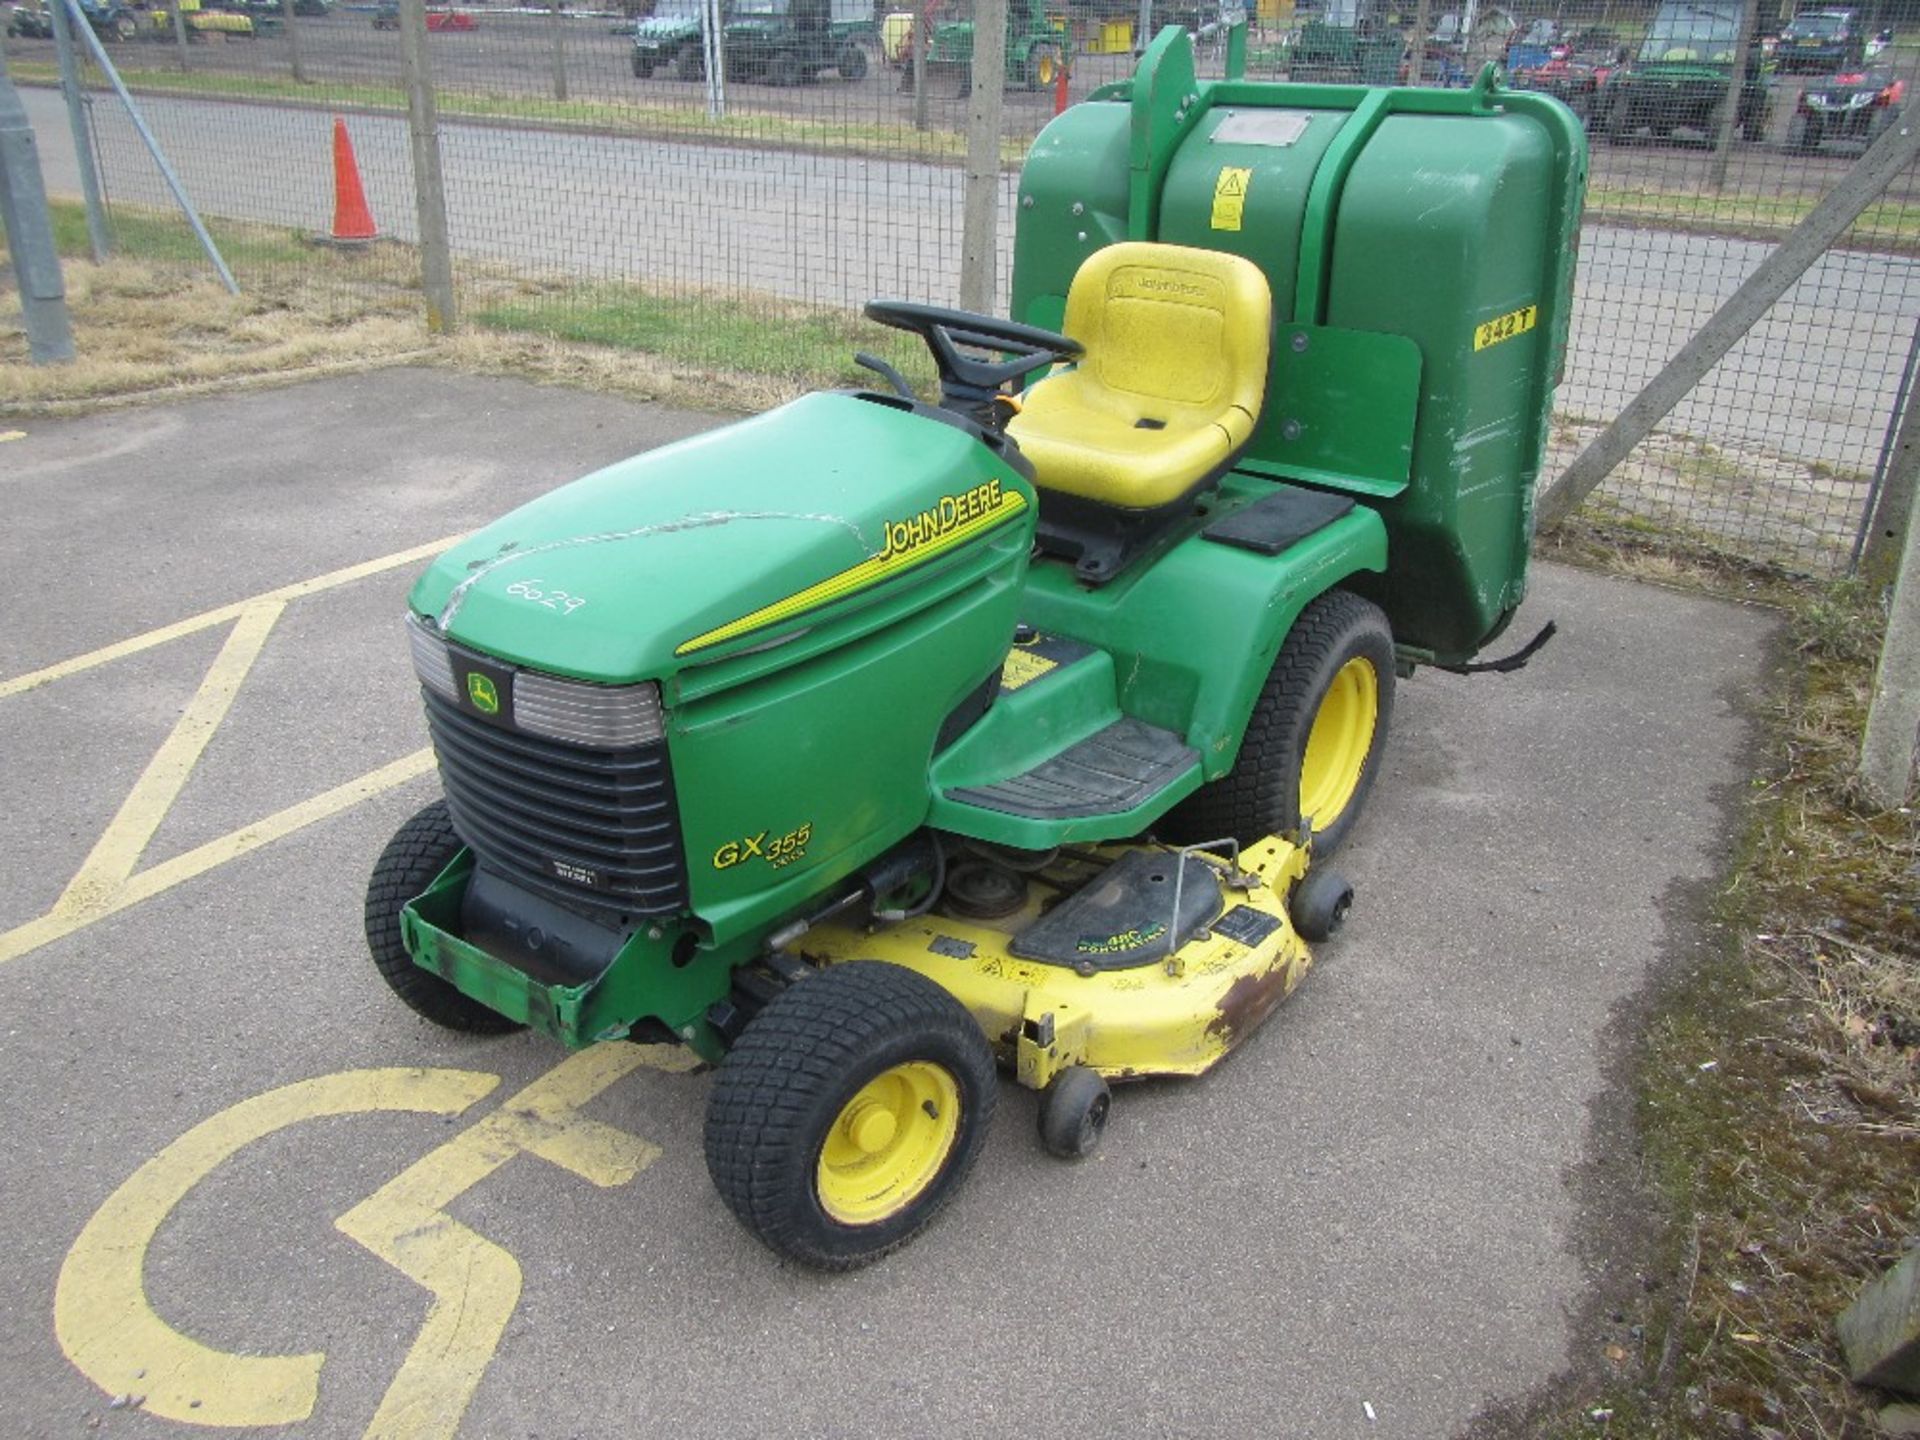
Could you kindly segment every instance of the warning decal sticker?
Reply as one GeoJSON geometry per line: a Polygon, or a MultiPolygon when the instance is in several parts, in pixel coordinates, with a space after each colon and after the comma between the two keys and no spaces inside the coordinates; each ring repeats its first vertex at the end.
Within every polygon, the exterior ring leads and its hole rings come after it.
{"type": "Polygon", "coordinates": [[[1252,174],[1251,167],[1223,166],[1219,172],[1214,189],[1211,214],[1211,228],[1216,230],[1241,231],[1246,197],[1252,174]]]}

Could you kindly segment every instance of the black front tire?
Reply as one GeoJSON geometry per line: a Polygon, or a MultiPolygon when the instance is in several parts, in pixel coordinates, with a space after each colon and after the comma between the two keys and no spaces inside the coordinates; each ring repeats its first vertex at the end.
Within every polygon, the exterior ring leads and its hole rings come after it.
{"type": "Polygon", "coordinates": [[[774,57],[768,66],[767,75],[767,83],[778,88],[790,88],[800,85],[804,78],[799,62],[793,56],[781,54],[774,57]]]}
{"type": "Polygon", "coordinates": [[[651,77],[653,70],[653,62],[636,54],[632,59],[631,66],[633,76],[638,79],[645,80],[651,77]]]}
{"type": "Polygon", "coordinates": [[[973,1017],[948,993],[918,973],[880,962],[854,960],[804,978],[774,999],[747,1028],[718,1069],[706,1114],[704,1141],[708,1170],[719,1194],[745,1228],[777,1254],[812,1267],[840,1272],[870,1263],[919,1234],[957,1190],[979,1155],[998,1095],[992,1051],[973,1017]],[[877,1101],[895,1087],[907,1103],[890,1108],[879,1139],[856,1136],[877,1101]],[[944,1107],[912,1087],[925,1080],[949,1100],[944,1107]]]}
{"type": "Polygon", "coordinates": [[[1038,1129],[1043,1148],[1054,1157],[1064,1159],[1083,1159],[1096,1149],[1104,1133],[1111,1106],[1110,1089],[1105,1079],[1089,1067],[1073,1065],[1060,1072],[1045,1089],[1038,1114],[1038,1129]]]}
{"type": "Polygon", "coordinates": [[[857,44],[848,44],[838,58],[837,68],[840,75],[846,82],[857,82],[864,79],[868,72],[868,62],[865,50],[857,44]]]}
{"type": "Polygon", "coordinates": [[[699,45],[689,44],[682,47],[675,60],[675,73],[677,78],[684,81],[698,81],[704,79],[704,58],[699,45]]]}
{"type": "Polygon", "coordinates": [[[444,1028],[477,1035],[499,1035],[522,1029],[522,1025],[472,1000],[443,979],[416,966],[402,941],[399,919],[402,907],[422,894],[464,847],[453,827],[444,801],[437,801],[418,812],[396,832],[375,864],[366,894],[364,925],[368,946],[378,973],[396,995],[416,1013],[444,1028]]]}
{"type": "Polygon", "coordinates": [[[1190,844],[1229,836],[1250,845],[1269,835],[1294,833],[1310,820],[1315,858],[1332,855],[1348,838],[1375,781],[1391,718],[1395,676],[1392,631],[1380,608],[1353,593],[1335,589],[1316,598],[1300,613],[1255,704],[1234,770],[1202,788],[1170,812],[1161,829],[1167,837],[1190,844]],[[1320,727],[1342,717],[1327,706],[1339,683],[1336,707],[1355,705],[1371,711],[1370,734],[1351,728],[1344,744],[1345,765],[1327,767],[1324,748],[1330,733],[1320,727]],[[1346,774],[1331,795],[1315,781],[1328,768],[1346,774]],[[1303,816],[1302,805],[1310,790],[1322,797],[1313,813],[1303,816]],[[1365,694],[1348,695],[1354,687],[1373,696],[1369,706],[1365,694]],[[1309,766],[1309,743],[1316,746],[1309,766]]]}

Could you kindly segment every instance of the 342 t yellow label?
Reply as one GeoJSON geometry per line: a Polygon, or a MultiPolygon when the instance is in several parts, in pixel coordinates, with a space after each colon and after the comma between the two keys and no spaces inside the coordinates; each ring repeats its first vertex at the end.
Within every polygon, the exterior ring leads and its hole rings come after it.
{"type": "Polygon", "coordinates": [[[1218,174],[1213,195],[1210,224],[1213,230],[1241,231],[1244,209],[1252,174],[1251,167],[1222,166],[1218,174]]]}
{"type": "Polygon", "coordinates": [[[1473,347],[1476,352],[1535,329],[1537,318],[1537,306],[1529,305],[1495,318],[1476,327],[1474,337],[1473,347]]]}

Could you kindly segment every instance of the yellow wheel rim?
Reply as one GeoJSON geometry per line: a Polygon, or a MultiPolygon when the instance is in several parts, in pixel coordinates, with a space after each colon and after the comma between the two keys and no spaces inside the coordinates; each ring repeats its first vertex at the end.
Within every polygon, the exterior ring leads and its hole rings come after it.
{"type": "Polygon", "coordinates": [[[1317,831],[1332,826],[1350,805],[1362,779],[1377,723],[1379,700],[1377,672],[1368,660],[1358,657],[1347,661],[1335,675],[1314,717],[1300,771],[1300,815],[1317,831]]]}
{"type": "Polygon", "coordinates": [[[1056,72],[1055,62],[1051,56],[1044,55],[1039,59],[1038,70],[1038,76],[1042,85],[1051,84],[1055,78],[1056,72]]]}
{"type": "Polygon", "coordinates": [[[820,1152],[816,1183],[821,1207],[832,1220],[849,1225],[871,1225],[900,1213],[924,1193],[943,1169],[960,1131],[960,1098],[957,1084],[949,1071],[934,1063],[914,1061],[895,1066],[870,1080],[837,1115],[820,1152]]]}

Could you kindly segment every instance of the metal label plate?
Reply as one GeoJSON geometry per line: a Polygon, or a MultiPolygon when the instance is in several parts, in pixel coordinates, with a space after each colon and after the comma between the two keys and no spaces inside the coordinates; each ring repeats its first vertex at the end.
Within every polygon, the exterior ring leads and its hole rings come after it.
{"type": "Polygon", "coordinates": [[[1315,117],[1314,111],[1251,109],[1231,111],[1214,130],[1212,140],[1222,143],[1237,143],[1273,147],[1286,147],[1297,143],[1315,117]]]}

